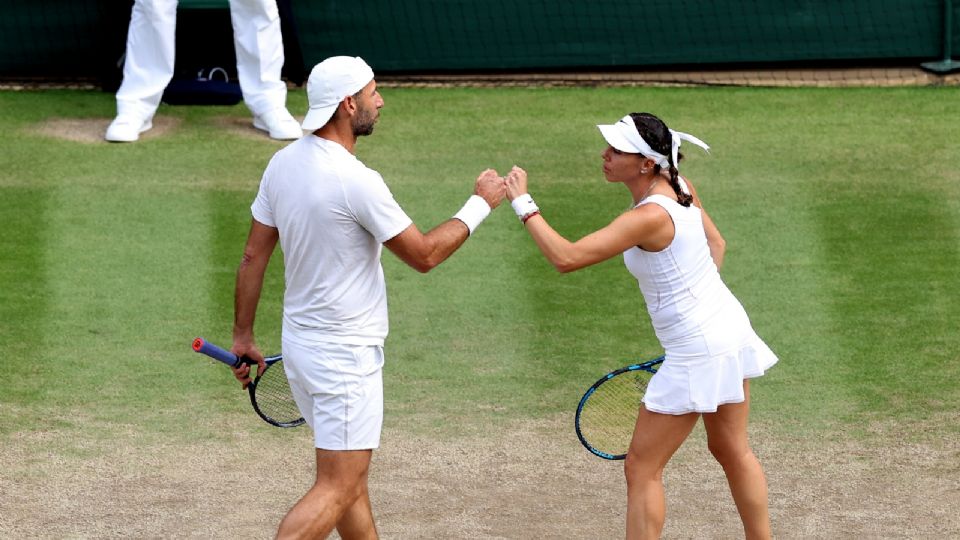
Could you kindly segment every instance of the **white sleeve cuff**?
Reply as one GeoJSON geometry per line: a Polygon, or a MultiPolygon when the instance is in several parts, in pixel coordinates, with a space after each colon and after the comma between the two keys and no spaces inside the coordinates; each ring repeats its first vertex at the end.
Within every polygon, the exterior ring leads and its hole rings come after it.
{"type": "Polygon", "coordinates": [[[523,220],[523,218],[539,210],[539,209],[533,199],[529,194],[525,193],[517,197],[511,201],[511,205],[519,219],[523,220]]]}
{"type": "Polygon", "coordinates": [[[472,195],[464,205],[453,217],[463,222],[468,228],[470,236],[474,231],[479,225],[491,212],[491,208],[483,198],[477,195],[472,195]]]}

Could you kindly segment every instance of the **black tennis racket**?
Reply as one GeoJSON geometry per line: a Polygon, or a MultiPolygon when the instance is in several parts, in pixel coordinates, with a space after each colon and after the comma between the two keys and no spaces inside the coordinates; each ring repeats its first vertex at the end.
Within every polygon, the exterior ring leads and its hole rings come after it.
{"type": "MultiPolygon", "coordinates": [[[[300,426],[305,422],[293,398],[282,363],[281,355],[265,358],[266,369],[247,386],[251,403],[255,411],[263,420],[272,425],[285,428],[300,426]]],[[[253,366],[257,365],[257,361],[245,356],[241,359],[237,355],[197,337],[192,344],[194,350],[235,368],[244,363],[253,366]]]]}
{"type": "Polygon", "coordinates": [[[599,457],[610,460],[621,460],[625,458],[631,441],[639,410],[648,382],[664,360],[664,355],[640,364],[635,364],[618,369],[608,374],[593,384],[582,397],[577,408],[575,419],[575,425],[577,436],[586,449],[599,457]]]}

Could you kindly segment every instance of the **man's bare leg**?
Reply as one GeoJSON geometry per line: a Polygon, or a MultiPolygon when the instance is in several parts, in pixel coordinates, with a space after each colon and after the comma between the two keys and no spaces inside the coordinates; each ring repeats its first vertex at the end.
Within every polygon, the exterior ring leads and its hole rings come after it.
{"type": "MultiPolygon", "coordinates": [[[[311,488],[289,511],[280,524],[277,534],[277,540],[326,538],[348,513],[349,517],[345,525],[350,527],[351,534],[364,534],[364,524],[369,528],[374,527],[366,485],[372,450],[335,451],[316,449],[317,471],[315,483],[311,488]]],[[[376,533],[374,528],[365,536],[358,536],[350,538],[376,538],[376,533]]]]}

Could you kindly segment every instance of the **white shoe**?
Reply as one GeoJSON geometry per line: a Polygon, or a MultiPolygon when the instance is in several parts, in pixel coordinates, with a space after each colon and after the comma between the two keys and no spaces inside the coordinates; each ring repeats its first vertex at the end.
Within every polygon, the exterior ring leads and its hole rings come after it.
{"type": "Polygon", "coordinates": [[[118,115],[111,123],[107,129],[105,136],[106,140],[112,142],[133,142],[138,140],[140,134],[152,128],[152,119],[148,119],[144,120],[131,115],[118,115]]]}
{"type": "Polygon", "coordinates": [[[267,132],[271,138],[279,140],[290,140],[299,139],[303,134],[301,126],[284,107],[280,107],[260,116],[254,116],[253,125],[256,128],[267,132]]]}

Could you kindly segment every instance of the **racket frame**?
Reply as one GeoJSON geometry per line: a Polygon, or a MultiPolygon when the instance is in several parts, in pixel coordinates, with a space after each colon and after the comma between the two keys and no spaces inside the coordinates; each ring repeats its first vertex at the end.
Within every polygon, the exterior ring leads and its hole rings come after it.
{"type": "Polygon", "coordinates": [[[637,371],[645,371],[655,375],[659,366],[664,360],[666,356],[662,355],[654,359],[642,363],[629,365],[610,372],[595,382],[584,394],[580,400],[577,408],[574,421],[576,434],[582,445],[589,451],[595,455],[604,459],[611,460],[624,460],[627,454],[611,454],[595,448],[587,441],[582,432],[580,423],[581,413],[587,401],[598,388],[603,384],[617,376],[626,373],[637,371]]]}
{"type": "MultiPolygon", "coordinates": [[[[302,416],[296,420],[288,422],[279,421],[265,414],[260,408],[256,399],[256,388],[262,376],[266,374],[268,369],[274,364],[282,360],[281,354],[265,358],[267,368],[261,375],[257,375],[248,387],[248,391],[252,407],[261,418],[268,423],[274,426],[284,428],[290,428],[299,426],[304,424],[305,420],[302,416]]],[[[256,365],[257,362],[247,357],[243,357],[241,361],[250,365],[256,365]]]]}
{"type": "MultiPolygon", "coordinates": [[[[243,364],[253,366],[259,363],[255,360],[246,356],[240,357],[229,351],[198,337],[194,339],[192,346],[193,350],[235,368],[243,364]]],[[[297,420],[286,422],[279,421],[265,414],[258,405],[256,398],[256,388],[261,378],[273,364],[282,361],[281,354],[265,358],[266,368],[262,374],[258,374],[252,382],[247,387],[251,404],[258,416],[266,422],[277,427],[288,428],[300,426],[306,422],[302,416],[297,420]]]]}

